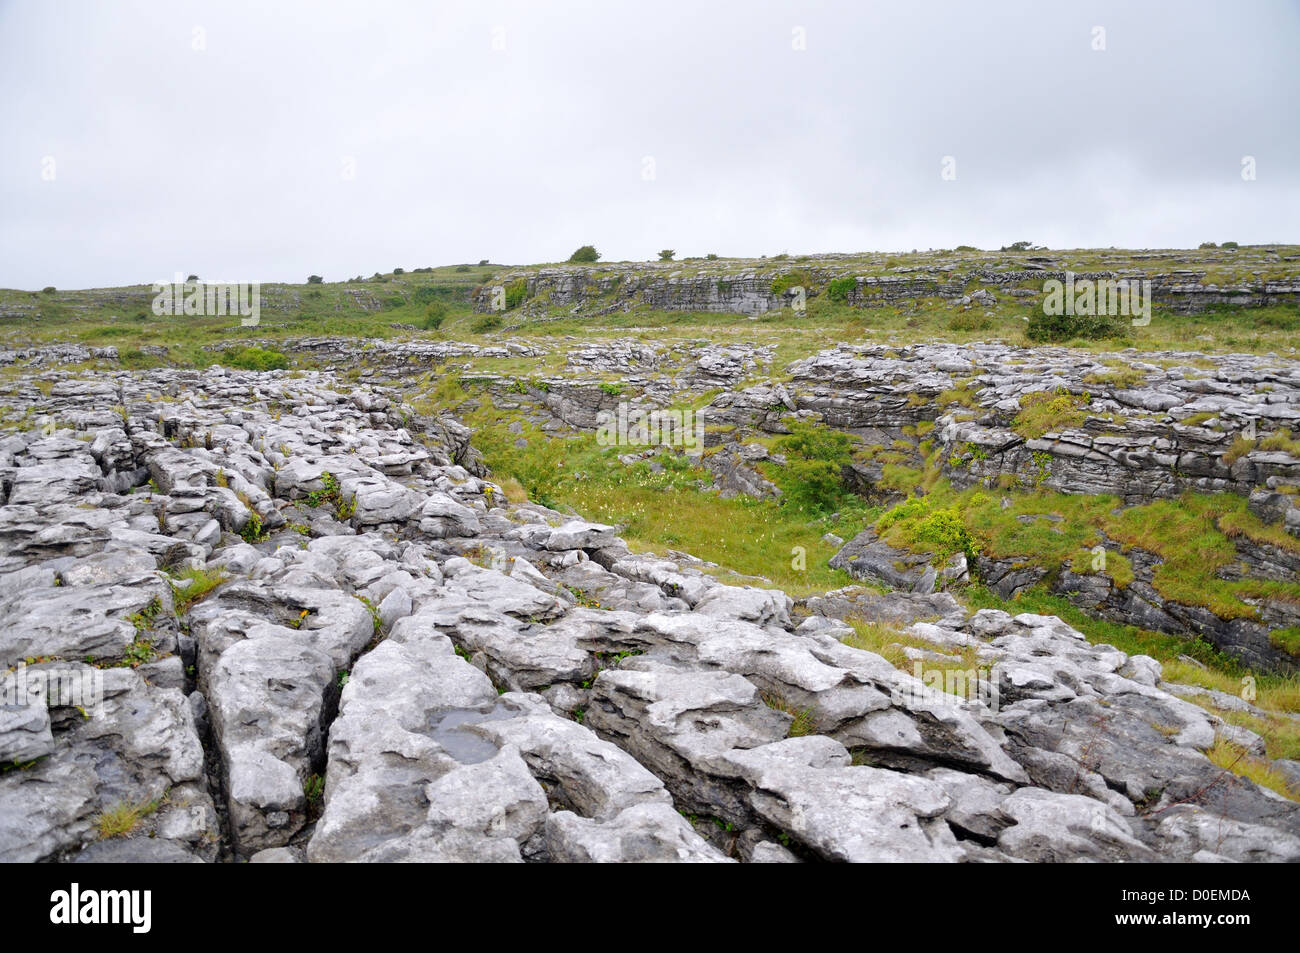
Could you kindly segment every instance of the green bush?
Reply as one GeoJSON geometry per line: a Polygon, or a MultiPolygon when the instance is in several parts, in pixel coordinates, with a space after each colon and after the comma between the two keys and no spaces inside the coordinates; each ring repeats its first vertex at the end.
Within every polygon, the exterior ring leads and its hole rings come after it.
{"type": "Polygon", "coordinates": [[[771,290],[774,295],[781,295],[792,288],[797,287],[803,287],[808,290],[812,282],[806,271],[792,271],[779,276],[771,282],[771,290]]]}
{"type": "Polygon", "coordinates": [[[399,295],[394,295],[383,299],[383,306],[387,309],[391,310],[403,307],[406,303],[405,298],[399,295]]]}
{"type": "MultiPolygon", "coordinates": [[[[594,263],[598,261],[601,256],[594,246],[590,245],[584,245],[573,252],[569,259],[569,263],[594,263]]],[[[486,264],[486,262],[481,262],[481,264],[486,264]]]]}
{"type": "Polygon", "coordinates": [[[842,302],[848,301],[849,294],[857,288],[857,280],[853,277],[843,277],[830,280],[826,295],[831,301],[842,302]]]}
{"type": "Polygon", "coordinates": [[[978,552],[978,545],[966,527],[957,507],[937,508],[928,497],[913,497],[885,513],[876,523],[876,529],[884,541],[896,547],[918,553],[929,553],[933,555],[933,565],[943,565],[956,553],[964,553],[972,565],[978,552]]]}
{"type": "Polygon", "coordinates": [[[1036,312],[1030,317],[1026,330],[1026,336],[1034,342],[1057,342],[1080,338],[1088,340],[1123,337],[1130,331],[1130,319],[1122,316],[1094,315],[1052,315],[1036,312]]]}
{"type": "Polygon", "coordinates": [[[440,293],[439,289],[431,285],[422,285],[413,292],[412,299],[415,304],[428,304],[436,300],[440,297],[440,293]]]}
{"type": "Polygon", "coordinates": [[[659,260],[665,262],[672,261],[675,255],[675,250],[669,249],[663,249],[658,254],[659,260]]]}
{"type": "Polygon", "coordinates": [[[838,507],[845,494],[842,476],[844,467],[851,463],[851,438],[844,433],[804,421],[795,421],[790,426],[791,432],[775,442],[774,449],[787,456],[787,465],[774,475],[787,504],[812,513],[828,512],[838,507]]]}
{"type": "Polygon", "coordinates": [[[955,316],[949,320],[948,325],[949,330],[958,331],[979,331],[992,329],[994,323],[993,319],[981,314],[962,313],[955,316]]]}
{"type": "Polygon", "coordinates": [[[507,310],[512,310],[522,303],[525,299],[527,295],[527,283],[525,279],[519,278],[507,285],[505,289],[505,304],[507,310]]]}
{"type": "Polygon", "coordinates": [[[821,460],[846,465],[851,461],[851,449],[852,441],[848,434],[804,421],[795,421],[790,424],[790,433],[777,440],[775,446],[779,452],[812,460],[821,460]]]}
{"type": "Polygon", "coordinates": [[[323,277],[318,275],[310,275],[307,280],[307,284],[319,284],[323,283],[323,277]]]}
{"type": "Polygon", "coordinates": [[[222,360],[225,365],[234,368],[255,371],[283,370],[289,367],[288,358],[281,352],[254,347],[246,347],[237,351],[231,350],[224,352],[222,360]]]}
{"type": "Polygon", "coordinates": [[[828,512],[835,509],[844,492],[840,467],[825,460],[814,460],[790,459],[779,482],[787,504],[812,513],[828,512]]]}
{"type": "Polygon", "coordinates": [[[446,318],[447,310],[446,305],[438,301],[433,301],[428,304],[425,310],[424,328],[427,330],[437,330],[446,318]]]}
{"type": "Polygon", "coordinates": [[[488,314],[481,316],[474,321],[471,326],[472,332],[481,334],[499,329],[502,325],[501,318],[496,314],[488,314]]]}

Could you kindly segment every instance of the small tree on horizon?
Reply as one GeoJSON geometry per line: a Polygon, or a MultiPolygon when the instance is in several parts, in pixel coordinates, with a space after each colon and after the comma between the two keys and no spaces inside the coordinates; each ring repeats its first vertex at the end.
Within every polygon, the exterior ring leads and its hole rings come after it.
{"type": "Polygon", "coordinates": [[[312,284],[319,284],[323,283],[323,277],[318,275],[310,275],[307,280],[307,283],[312,284]]]}
{"type": "Polygon", "coordinates": [[[675,255],[675,250],[669,249],[664,249],[658,253],[660,261],[672,261],[675,255]]]}
{"type": "Polygon", "coordinates": [[[571,263],[594,263],[598,261],[601,256],[594,246],[590,245],[584,245],[575,250],[568,260],[571,263]]]}

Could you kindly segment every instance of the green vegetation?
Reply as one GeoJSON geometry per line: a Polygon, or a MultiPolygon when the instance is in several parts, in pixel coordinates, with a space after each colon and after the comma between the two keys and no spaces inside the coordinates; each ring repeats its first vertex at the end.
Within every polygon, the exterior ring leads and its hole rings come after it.
{"type": "Polygon", "coordinates": [[[1287,628],[1275,629],[1270,634],[1270,641],[1276,647],[1292,655],[1300,657],[1300,626],[1292,626],[1287,628]]]}
{"type": "Polygon", "coordinates": [[[963,553],[972,563],[979,549],[977,542],[964,523],[963,516],[956,507],[938,508],[931,496],[910,498],[885,513],[875,522],[876,529],[884,541],[897,548],[919,553],[932,553],[935,566],[943,565],[956,554],[963,553]]]}
{"type": "MultiPolygon", "coordinates": [[[[233,316],[156,317],[150,310],[151,290],[147,285],[115,289],[110,296],[93,291],[41,293],[0,289],[0,307],[11,315],[0,319],[0,329],[13,333],[15,347],[56,341],[111,342],[118,348],[120,366],[130,369],[162,366],[201,367],[227,362],[225,353],[251,345],[291,355],[284,343],[309,336],[339,336],[372,339],[412,338],[433,332],[453,339],[500,328],[475,324],[485,317],[470,306],[474,295],[501,282],[505,267],[482,262],[317,284],[264,284],[260,325],[246,328],[233,316]],[[448,313],[438,328],[424,328],[427,305],[435,299],[447,305],[448,313]],[[382,300],[398,295],[406,304],[385,311],[382,300]],[[25,309],[40,320],[21,317],[25,309]]],[[[775,367],[843,341],[975,341],[997,337],[1012,343],[1029,343],[1026,300],[1007,296],[973,314],[955,315],[947,299],[932,297],[887,303],[875,296],[871,308],[847,304],[848,276],[887,277],[900,264],[923,268],[949,264],[952,254],[938,251],[904,256],[860,255],[839,260],[839,291],[809,297],[807,310],[797,318],[797,334],[789,311],[772,311],[753,321],[749,315],[632,310],[578,315],[534,297],[529,313],[548,320],[526,330],[543,341],[573,334],[591,338],[631,336],[653,342],[706,335],[722,343],[731,338],[774,347],[775,367]]],[[[1180,314],[1155,306],[1149,326],[1126,329],[1125,336],[1087,341],[1088,350],[1101,354],[1134,345],[1139,351],[1185,348],[1190,340],[1202,351],[1285,352],[1300,325],[1300,309],[1289,303],[1255,308],[1223,307],[1197,314],[1180,314]]],[[[1121,268],[1131,261],[1126,251],[1084,250],[1060,253],[1077,272],[1121,268]]],[[[1185,252],[1150,255],[1142,268],[1165,272],[1188,268],[1185,252]]],[[[728,272],[714,277],[722,283],[763,263],[740,259],[723,263],[728,272]]],[[[1251,270],[1263,278],[1287,278],[1288,268],[1261,261],[1251,270]]],[[[310,365],[313,356],[292,354],[295,365],[310,365]]],[[[1296,255],[1297,249],[1278,248],[1279,255],[1296,255]]],[[[518,290],[512,299],[516,308],[524,299],[518,290]]]]}
{"type": "Polygon", "coordinates": [[[1222,457],[1222,461],[1225,465],[1230,466],[1256,448],[1256,441],[1242,436],[1237,436],[1222,457]]]}
{"type": "MultiPolygon", "coordinates": [[[[1237,560],[1233,539],[1241,537],[1300,553],[1300,540],[1250,514],[1246,499],[1232,494],[1208,495],[1189,493],[1179,498],[1120,509],[1118,498],[1104,495],[1070,495],[1045,491],[1007,491],[1008,507],[998,497],[978,488],[955,492],[946,480],[936,480],[925,497],[909,499],[883,514],[875,524],[884,541],[908,552],[932,553],[940,563],[959,550],[1045,569],[1046,582],[1009,603],[975,586],[966,591],[971,605],[1058,615],[1085,633],[1129,651],[1171,661],[1184,654],[1222,671],[1239,672],[1241,667],[1201,639],[1158,634],[1093,619],[1061,597],[1049,595],[1044,587],[1064,569],[1108,575],[1118,588],[1131,584],[1134,570],[1125,553],[1134,546],[1160,557],[1151,583],[1165,600],[1207,608],[1224,618],[1259,618],[1255,602],[1264,597],[1300,604],[1300,582],[1220,576],[1219,572],[1237,560]],[[1102,557],[1093,554],[1103,537],[1112,541],[1102,557]]],[[[1273,633],[1274,643],[1290,652],[1296,645],[1297,634],[1281,628],[1273,633]]]]}
{"type": "Polygon", "coordinates": [[[1142,386],[1147,378],[1147,374],[1139,369],[1127,366],[1123,366],[1104,373],[1096,373],[1085,376],[1084,382],[1092,385],[1108,387],[1116,390],[1133,389],[1142,386]]]}
{"type": "Polygon", "coordinates": [[[183,615],[192,606],[229,578],[227,573],[220,569],[209,570],[204,568],[187,568],[170,575],[169,583],[171,587],[176,614],[183,615]]]}
{"type": "Polygon", "coordinates": [[[1300,791],[1288,784],[1286,776],[1268,760],[1252,755],[1245,749],[1218,736],[1213,747],[1206,752],[1207,757],[1215,764],[1226,771],[1254,782],[1259,785],[1292,800],[1300,801],[1300,791]]]}
{"type": "Polygon", "coordinates": [[[585,245],[580,247],[572,253],[568,260],[571,263],[595,263],[602,257],[593,245],[585,245]]]}
{"type": "Polygon", "coordinates": [[[437,301],[433,301],[426,306],[425,315],[423,326],[426,330],[438,330],[446,318],[447,314],[447,306],[441,302],[437,301]]]}
{"type": "Polygon", "coordinates": [[[381,633],[382,621],[378,606],[370,599],[357,593],[354,597],[359,600],[367,610],[371,617],[372,623],[372,638],[377,639],[381,633]]]}
{"type": "Polygon", "coordinates": [[[782,295],[793,288],[802,287],[811,295],[812,278],[807,271],[797,270],[780,275],[771,282],[771,290],[774,295],[782,295]]]}
{"type": "Polygon", "coordinates": [[[505,304],[506,310],[512,310],[518,307],[527,297],[528,289],[527,280],[520,278],[511,282],[505,286],[505,304]]]}
{"type": "Polygon", "coordinates": [[[1026,337],[1031,341],[1039,343],[1060,342],[1078,339],[1090,341],[1111,338],[1125,338],[1133,332],[1129,317],[1098,315],[1049,315],[1040,310],[1031,314],[1025,330],[1026,337]]]}
{"type": "Polygon", "coordinates": [[[780,487],[789,505],[814,515],[832,511],[844,503],[849,495],[843,483],[842,471],[852,463],[851,438],[836,430],[802,421],[793,421],[789,426],[791,432],[775,441],[775,449],[788,457],[785,467],[769,467],[764,470],[780,487]]]}
{"type": "Polygon", "coordinates": [[[1258,440],[1257,449],[1270,452],[1283,452],[1300,459],[1300,440],[1294,439],[1290,430],[1285,428],[1258,440]]]}
{"type": "Polygon", "coordinates": [[[669,448],[626,467],[615,459],[627,447],[601,447],[592,435],[557,440],[520,419],[506,417],[485,402],[463,416],[475,430],[475,443],[507,495],[525,493],[527,497],[557,509],[571,508],[586,518],[614,524],[635,551],[678,549],[716,563],[743,577],[763,577],[795,596],[841,587],[853,582],[848,575],[825,565],[838,548],[820,541],[826,532],[854,535],[878,510],[857,497],[847,497],[838,517],[811,514],[800,506],[740,496],[726,500],[700,489],[712,483],[712,475],[695,459],[669,448]],[[510,423],[520,423],[519,433],[509,430],[510,423]]]}
{"type": "Polygon", "coordinates": [[[1086,419],[1088,413],[1083,409],[1090,401],[1089,394],[1073,395],[1061,389],[1054,392],[1041,391],[1025,394],[1020,399],[1021,411],[1012,423],[1012,429],[1027,439],[1035,439],[1049,432],[1058,432],[1076,427],[1086,419]]]}
{"type": "Polygon", "coordinates": [[[1164,561],[1154,570],[1153,585],[1165,599],[1210,609],[1222,618],[1258,618],[1258,610],[1246,601],[1267,597],[1300,603],[1300,583],[1254,579],[1223,579],[1217,572],[1238,559],[1231,538],[1240,535],[1300,554],[1300,540],[1264,524],[1248,510],[1246,499],[1231,494],[1207,495],[1188,493],[1176,500],[1164,500],[1129,508],[1101,523],[1107,535],[1127,547],[1136,546],[1159,555],[1164,561]]]}
{"type": "Polygon", "coordinates": [[[237,350],[225,351],[223,361],[227,366],[244,370],[259,371],[284,370],[289,367],[289,360],[282,352],[267,350],[257,347],[247,347],[237,350]]]}
{"type": "Polygon", "coordinates": [[[240,535],[249,545],[264,541],[267,537],[263,530],[263,523],[261,517],[250,506],[248,519],[240,531],[240,535]]]}
{"type": "Polygon", "coordinates": [[[104,839],[130,835],[145,818],[155,813],[167,800],[167,794],[162,796],[148,801],[136,802],[120,802],[106,809],[94,819],[93,826],[100,838],[104,839]]]}
{"type": "Polygon", "coordinates": [[[761,698],[768,707],[790,715],[793,719],[787,731],[787,737],[799,737],[816,734],[817,730],[812,707],[799,708],[790,704],[781,696],[763,692],[761,698]]]}
{"type": "Polygon", "coordinates": [[[305,505],[314,508],[327,505],[333,506],[335,518],[340,522],[345,522],[354,515],[356,506],[356,495],[348,496],[344,495],[337,477],[329,471],[324,471],[320,477],[321,488],[310,492],[302,499],[305,505]]]}
{"type": "Polygon", "coordinates": [[[846,302],[851,294],[857,287],[857,279],[852,277],[833,278],[829,283],[826,294],[829,300],[836,302],[846,302]]]}

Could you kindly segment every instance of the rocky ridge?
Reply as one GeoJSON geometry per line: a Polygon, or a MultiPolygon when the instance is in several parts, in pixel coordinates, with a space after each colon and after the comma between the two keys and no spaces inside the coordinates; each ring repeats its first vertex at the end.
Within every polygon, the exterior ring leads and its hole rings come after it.
{"type": "Polygon", "coordinates": [[[507,271],[472,294],[475,310],[488,313],[496,308],[495,288],[520,287],[523,312],[560,306],[578,313],[603,313],[635,309],[743,314],[753,316],[791,306],[802,292],[806,299],[823,294],[836,282],[836,298],[851,307],[867,308],[896,305],[927,298],[940,298],[965,304],[995,301],[997,295],[1011,296],[1031,305],[1041,299],[1045,280],[1066,281],[1068,272],[1078,279],[1150,280],[1152,301],[1178,312],[1198,312],[1219,306],[1252,307],[1300,300],[1300,280],[1286,268],[1295,258],[1271,248],[1186,252],[1147,256],[1132,253],[1102,254],[1097,265],[1068,268],[1068,252],[1037,255],[931,256],[933,260],[894,265],[888,256],[815,255],[789,259],[613,263],[594,265],[565,265],[507,271]],[[1224,265],[1234,270],[1230,280],[1218,277],[1214,269],[1224,265]],[[1160,259],[1153,268],[1144,258],[1160,259]]]}

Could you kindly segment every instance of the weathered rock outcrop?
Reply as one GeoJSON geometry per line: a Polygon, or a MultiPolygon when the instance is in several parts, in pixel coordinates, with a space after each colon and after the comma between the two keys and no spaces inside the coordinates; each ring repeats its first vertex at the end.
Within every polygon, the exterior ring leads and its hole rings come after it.
{"type": "MultiPolygon", "coordinates": [[[[592,266],[570,265],[506,272],[493,284],[479,287],[472,298],[477,311],[490,312],[501,299],[494,288],[521,284],[523,309],[538,305],[593,312],[641,308],[658,311],[718,312],[757,315],[792,305],[801,288],[806,299],[826,293],[832,282],[850,282],[836,288],[836,299],[850,306],[867,308],[893,305],[925,297],[977,303],[1003,293],[1026,299],[1041,299],[1047,279],[1065,280],[1067,270],[1056,257],[985,254],[909,265],[891,264],[885,256],[817,255],[797,259],[615,263],[592,266]]],[[[1259,272],[1219,284],[1211,269],[1226,262],[1241,269],[1253,265],[1276,268],[1280,258],[1270,249],[1248,249],[1235,252],[1181,252],[1186,268],[1161,270],[1145,267],[1140,256],[1121,252],[1108,267],[1073,268],[1076,279],[1150,280],[1152,300],[1178,311],[1195,312],[1222,305],[1255,306],[1300,300],[1300,281],[1293,275],[1262,277],[1259,272]]]]}
{"type": "Polygon", "coordinates": [[[1222,733],[1253,745],[1249,734],[1166,689],[1157,662],[1089,643],[1057,618],[964,612],[944,593],[887,596],[849,589],[806,600],[806,619],[784,592],[722,584],[689,560],[631,553],[613,528],[505,497],[473,464],[464,429],[450,420],[421,421],[378,389],[335,390],[327,377],[214,371],[94,374],[12,394],[56,426],[8,434],[0,445],[0,528],[7,545],[0,571],[0,657],[10,670],[0,681],[0,859],[13,860],[501,861],[1300,860],[1300,805],[1217,768],[1204,754],[1222,733]],[[909,635],[933,646],[909,673],[847,643],[846,615],[910,624],[909,635]],[[931,683],[961,658],[973,659],[969,691],[940,691],[931,683]],[[29,687],[50,685],[51,673],[89,685],[78,699],[29,687]]]}

